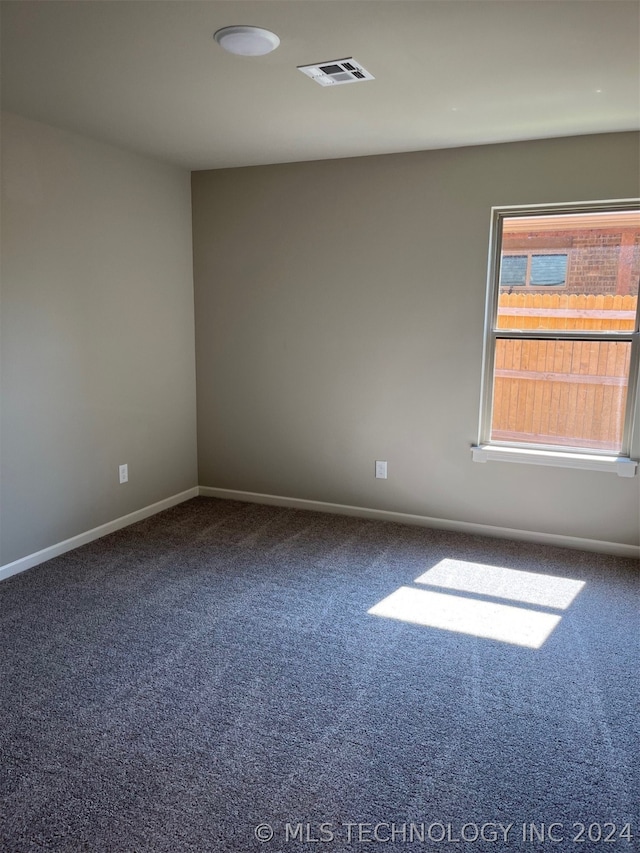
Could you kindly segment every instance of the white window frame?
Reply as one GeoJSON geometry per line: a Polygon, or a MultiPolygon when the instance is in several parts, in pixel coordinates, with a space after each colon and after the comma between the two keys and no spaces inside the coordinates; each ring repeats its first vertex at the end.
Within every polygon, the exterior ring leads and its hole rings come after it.
{"type": "Polygon", "coordinates": [[[634,330],[628,331],[535,330],[523,330],[497,329],[497,320],[503,223],[504,219],[520,216],[593,213],[598,212],[636,210],[640,205],[640,199],[617,200],[545,205],[501,206],[492,208],[482,371],[481,398],[478,443],[472,446],[472,457],[475,462],[506,461],[614,472],[620,476],[631,477],[635,475],[638,462],[630,458],[634,414],[639,372],[640,346],[639,322],[640,302],[639,297],[634,330]],[[629,377],[621,452],[616,454],[587,448],[572,448],[561,445],[532,444],[524,442],[491,440],[494,369],[496,341],[501,338],[531,340],[585,340],[630,342],[631,346],[629,377]]]}

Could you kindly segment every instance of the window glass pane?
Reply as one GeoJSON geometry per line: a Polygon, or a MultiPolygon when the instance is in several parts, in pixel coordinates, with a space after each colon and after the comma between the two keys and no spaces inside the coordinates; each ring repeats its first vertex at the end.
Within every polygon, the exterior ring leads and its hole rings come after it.
{"type": "Polygon", "coordinates": [[[640,276],[640,211],[630,211],[542,215],[504,218],[501,249],[502,257],[498,307],[497,328],[506,329],[634,331],[640,276]],[[523,259],[530,259],[530,279],[524,288],[511,269],[523,259]],[[508,268],[510,278],[506,279],[504,271],[508,268]],[[561,285],[561,290],[554,291],[552,287],[561,285]]]}
{"type": "Polygon", "coordinates": [[[566,281],[567,258],[567,254],[532,254],[531,265],[530,284],[533,286],[555,286],[564,285],[566,281]]]}
{"type": "Polygon", "coordinates": [[[523,286],[526,284],[527,256],[507,255],[503,255],[501,260],[500,281],[501,286],[523,286]]]}
{"type": "Polygon", "coordinates": [[[621,451],[631,347],[629,342],[598,341],[497,339],[495,352],[493,409],[491,433],[491,440],[588,448],[614,452],[621,451]]]}

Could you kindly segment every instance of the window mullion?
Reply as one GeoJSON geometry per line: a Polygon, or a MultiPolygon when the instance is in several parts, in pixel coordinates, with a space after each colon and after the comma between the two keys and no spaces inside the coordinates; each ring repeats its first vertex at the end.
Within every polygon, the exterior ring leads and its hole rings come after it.
{"type": "Polygon", "coordinates": [[[491,329],[491,335],[494,341],[498,339],[545,340],[554,341],[608,341],[633,342],[638,333],[624,330],[554,330],[515,330],[500,328],[491,329]]]}

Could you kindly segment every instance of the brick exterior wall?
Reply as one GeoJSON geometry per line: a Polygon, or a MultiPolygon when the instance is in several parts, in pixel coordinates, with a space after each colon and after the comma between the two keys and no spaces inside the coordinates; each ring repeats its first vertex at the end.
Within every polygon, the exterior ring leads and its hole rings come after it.
{"type": "Polygon", "coordinates": [[[633,295],[638,295],[640,288],[640,231],[635,236],[635,240],[631,276],[631,286],[630,293],[633,295]]]}
{"type": "Polygon", "coordinates": [[[569,265],[567,285],[569,291],[588,294],[615,293],[617,288],[618,266],[622,234],[603,234],[596,231],[579,232],[574,238],[569,258],[569,265]]]}
{"type": "Polygon", "coordinates": [[[625,276],[625,293],[637,296],[640,282],[640,231],[625,231],[626,239],[621,230],[614,231],[601,229],[581,230],[572,231],[513,233],[505,232],[503,236],[503,249],[508,252],[545,250],[568,253],[567,282],[566,287],[519,287],[512,290],[537,293],[560,292],[583,294],[616,294],[624,279],[619,270],[621,250],[627,260],[631,254],[631,272],[625,276]],[[632,241],[626,252],[622,241],[632,241]]]}

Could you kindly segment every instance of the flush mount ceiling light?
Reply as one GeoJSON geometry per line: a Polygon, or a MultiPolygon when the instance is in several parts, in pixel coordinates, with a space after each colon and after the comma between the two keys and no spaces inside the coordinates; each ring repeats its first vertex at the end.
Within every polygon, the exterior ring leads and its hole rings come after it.
{"type": "Polygon", "coordinates": [[[244,56],[257,56],[269,53],[277,48],[280,43],[279,37],[274,33],[262,28],[251,26],[229,26],[215,32],[213,38],[222,48],[231,53],[244,56]]]}

